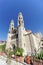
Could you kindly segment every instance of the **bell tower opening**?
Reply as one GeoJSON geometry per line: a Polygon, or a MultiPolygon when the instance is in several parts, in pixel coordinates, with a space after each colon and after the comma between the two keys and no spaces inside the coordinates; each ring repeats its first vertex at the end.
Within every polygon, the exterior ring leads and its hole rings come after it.
{"type": "Polygon", "coordinates": [[[13,28],[12,29],[13,31],[13,28]]]}
{"type": "Polygon", "coordinates": [[[20,20],[19,23],[20,25],[20,20]]]}

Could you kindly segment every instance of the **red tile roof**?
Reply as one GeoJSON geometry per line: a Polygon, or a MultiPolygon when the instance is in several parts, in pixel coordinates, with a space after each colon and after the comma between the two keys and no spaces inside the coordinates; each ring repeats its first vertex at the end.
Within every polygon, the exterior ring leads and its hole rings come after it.
{"type": "Polygon", "coordinates": [[[30,32],[30,30],[26,30],[26,32],[30,32]]]}

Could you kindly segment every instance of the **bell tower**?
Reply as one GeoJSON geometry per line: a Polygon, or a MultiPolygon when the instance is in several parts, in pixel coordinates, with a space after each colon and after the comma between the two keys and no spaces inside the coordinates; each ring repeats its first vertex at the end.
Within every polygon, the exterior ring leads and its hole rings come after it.
{"type": "Polygon", "coordinates": [[[22,13],[20,12],[18,15],[18,46],[21,47],[22,47],[23,42],[23,38],[24,28],[24,22],[22,13]]]}
{"type": "Polygon", "coordinates": [[[7,39],[6,50],[10,48],[11,49],[13,50],[12,43],[11,36],[12,38],[13,34],[12,32],[14,31],[14,21],[12,19],[11,21],[8,34],[7,39]]]}
{"type": "Polygon", "coordinates": [[[15,21],[11,20],[9,31],[10,32],[12,32],[14,29],[14,22],[15,21]]]}
{"type": "Polygon", "coordinates": [[[23,48],[26,53],[25,43],[24,39],[25,40],[24,34],[25,30],[23,17],[22,13],[20,12],[18,15],[18,47],[23,48]]]}

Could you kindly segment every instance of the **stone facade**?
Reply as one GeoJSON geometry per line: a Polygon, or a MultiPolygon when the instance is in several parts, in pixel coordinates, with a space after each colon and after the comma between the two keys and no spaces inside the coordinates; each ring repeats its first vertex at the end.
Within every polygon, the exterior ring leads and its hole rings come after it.
{"type": "Polygon", "coordinates": [[[11,48],[12,51],[14,49],[12,48],[19,47],[24,49],[24,55],[30,55],[30,57],[32,53],[35,53],[35,49],[37,51],[39,47],[39,42],[40,44],[41,37],[40,33],[34,34],[33,34],[31,30],[25,30],[24,23],[24,21],[22,13],[20,12],[18,15],[18,25],[16,29],[14,26],[14,21],[12,19],[10,25],[7,39],[6,48],[7,49],[11,48]]]}

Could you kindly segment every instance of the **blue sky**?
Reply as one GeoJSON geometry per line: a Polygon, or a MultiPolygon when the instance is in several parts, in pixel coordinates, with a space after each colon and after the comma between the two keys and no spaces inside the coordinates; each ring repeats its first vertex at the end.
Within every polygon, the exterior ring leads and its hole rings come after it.
{"type": "Polygon", "coordinates": [[[7,39],[7,35],[9,27],[10,21],[12,18],[14,21],[15,27],[17,27],[17,23],[18,13],[21,12],[23,13],[24,19],[25,28],[28,29],[32,30],[33,33],[37,32],[41,32],[43,35],[43,0],[0,0],[0,40],[6,40],[7,39]]]}

